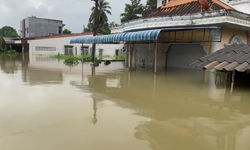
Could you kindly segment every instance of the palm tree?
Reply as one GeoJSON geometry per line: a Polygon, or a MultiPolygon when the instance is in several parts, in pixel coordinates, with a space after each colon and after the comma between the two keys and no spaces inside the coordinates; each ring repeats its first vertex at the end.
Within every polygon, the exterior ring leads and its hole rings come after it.
{"type": "MultiPolygon", "coordinates": [[[[109,2],[108,2],[104,0],[99,0],[97,16],[97,23],[99,26],[97,27],[99,27],[108,22],[108,18],[107,14],[111,15],[111,11],[110,10],[111,8],[109,2]]],[[[90,16],[89,21],[91,23],[93,23],[95,19],[95,12],[96,14],[95,5],[91,10],[92,12],[90,16]]]]}
{"type": "Polygon", "coordinates": [[[119,26],[118,24],[113,21],[114,22],[110,22],[109,25],[110,29],[111,28],[119,26]]]}
{"type": "Polygon", "coordinates": [[[143,5],[141,4],[141,0],[131,0],[131,4],[125,4],[125,12],[120,15],[122,17],[121,20],[122,23],[132,20],[140,18],[142,14],[143,10],[143,5]]]}

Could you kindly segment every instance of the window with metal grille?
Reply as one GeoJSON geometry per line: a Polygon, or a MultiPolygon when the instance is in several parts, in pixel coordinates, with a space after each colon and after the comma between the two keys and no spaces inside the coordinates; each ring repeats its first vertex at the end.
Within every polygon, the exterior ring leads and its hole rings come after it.
{"type": "Polygon", "coordinates": [[[81,55],[89,55],[89,47],[87,46],[82,46],[81,49],[81,55]]]}
{"type": "Polygon", "coordinates": [[[35,49],[37,51],[56,51],[56,47],[46,47],[36,46],[35,49]]]}
{"type": "Polygon", "coordinates": [[[99,49],[99,56],[103,56],[103,49],[99,49]]]}
{"type": "Polygon", "coordinates": [[[67,44],[64,48],[64,54],[67,55],[73,55],[73,46],[67,46],[67,44]]]}

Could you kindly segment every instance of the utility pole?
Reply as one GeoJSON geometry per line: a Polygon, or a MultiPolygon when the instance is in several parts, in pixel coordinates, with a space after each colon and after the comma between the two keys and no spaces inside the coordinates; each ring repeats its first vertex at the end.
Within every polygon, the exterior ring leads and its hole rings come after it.
{"type": "MultiPolygon", "coordinates": [[[[95,1],[95,14],[93,26],[93,36],[96,36],[97,35],[98,23],[98,18],[97,20],[98,14],[99,0],[92,0],[90,1],[95,1]]],[[[92,48],[92,63],[96,62],[95,61],[95,57],[96,47],[96,43],[93,43],[92,48]]]]}

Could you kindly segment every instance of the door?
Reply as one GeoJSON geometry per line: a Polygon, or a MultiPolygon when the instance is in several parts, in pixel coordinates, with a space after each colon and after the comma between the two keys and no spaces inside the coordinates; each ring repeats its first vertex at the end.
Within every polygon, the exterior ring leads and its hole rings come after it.
{"type": "Polygon", "coordinates": [[[198,59],[204,56],[205,56],[205,52],[203,46],[199,44],[173,44],[169,46],[167,57],[167,67],[180,68],[191,68],[190,64],[197,60],[198,59]]]}
{"type": "Polygon", "coordinates": [[[153,65],[154,53],[153,55],[154,49],[154,45],[152,44],[138,44],[136,45],[135,46],[135,66],[136,70],[145,70],[152,71],[153,69],[153,65]]]}

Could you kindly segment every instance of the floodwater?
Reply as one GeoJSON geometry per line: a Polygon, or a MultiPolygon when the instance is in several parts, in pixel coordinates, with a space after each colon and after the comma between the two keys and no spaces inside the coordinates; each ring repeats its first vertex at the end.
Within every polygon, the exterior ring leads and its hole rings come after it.
{"type": "Polygon", "coordinates": [[[209,72],[171,69],[162,74],[155,75],[149,72],[130,73],[121,71],[124,63],[114,63],[109,66],[101,66],[95,69],[95,75],[88,64],[80,65],[71,69],[57,61],[38,57],[34,58],[21,57],[11,58],[1,55],[0,63],[0,150],[250,150],[250,89],[246,82],[236,80],[233,86],[226,83],[225,74],[209,72]]]}

